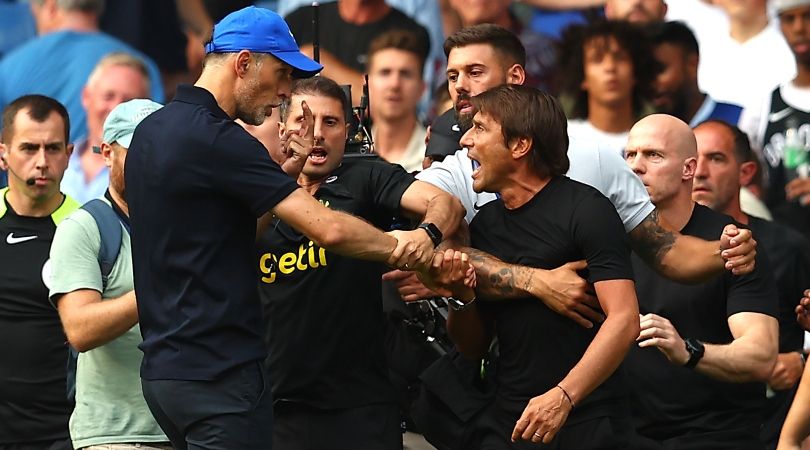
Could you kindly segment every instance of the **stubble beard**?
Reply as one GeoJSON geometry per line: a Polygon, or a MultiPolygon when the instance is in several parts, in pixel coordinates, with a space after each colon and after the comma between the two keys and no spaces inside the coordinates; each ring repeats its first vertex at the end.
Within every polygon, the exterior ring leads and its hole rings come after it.
{"type": "Polygon", "coordinates": [[[235,100],[235,117],[249,125],[258,126],[264,122],[267,116],[264,105],[253,105],[251,100],[255,97],[259,90],[258,81],[254,79],[246,80],[246,85],[236,93],[235,100]]]}

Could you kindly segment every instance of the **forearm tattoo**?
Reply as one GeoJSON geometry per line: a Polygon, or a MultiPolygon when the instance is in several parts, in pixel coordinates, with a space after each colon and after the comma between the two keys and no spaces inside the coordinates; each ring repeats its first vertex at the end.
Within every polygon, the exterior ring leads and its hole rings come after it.
{"type": "Polygon", "coordinates": [[[642,259],[657,266],[660,266],[665,256],[672,248],[676,240],[676,234],[662,226],[659,221],[658,210],[654,210],[631,232],[632,244],[633,248],[642,259]]]}
{"type": "Polygon", "coordinates": [[[524,296],[530,286],[530,275],[527,268],[506,263],[482,251],[471,248],[463,250],[468,253],[479,277],[478,291],[484,295],[496,298],[513,298],[519,296],[524,296]],[[518,286],[521,275],[526,279],[522,286],[522,291],[518,286]]]}

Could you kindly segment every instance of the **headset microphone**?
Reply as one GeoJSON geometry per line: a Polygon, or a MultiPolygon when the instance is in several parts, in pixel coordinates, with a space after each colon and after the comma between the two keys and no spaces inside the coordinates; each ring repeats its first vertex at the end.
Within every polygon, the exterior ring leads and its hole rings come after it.
{"type": "MultiPolygon", "coordinates": [[[[32,186],[36,184],[36,177],[32,177],[25,179],[26,186],[32,186]]],[[[20,178],[13,169],[12,170],[10,166],[6,166],[9,173],[18,178],[20,178]]]]}

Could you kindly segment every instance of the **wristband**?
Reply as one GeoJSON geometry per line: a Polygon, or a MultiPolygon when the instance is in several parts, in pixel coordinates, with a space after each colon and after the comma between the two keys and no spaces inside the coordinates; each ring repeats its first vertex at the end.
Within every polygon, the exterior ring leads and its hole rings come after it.
{"type": "Polygon", "coordinates": [[[558,385],[555,386],[560,389],[563,393],[565,397],[569,402],[570,403],[572,408],[575,406],[570,396],[564,388],[558,384],[558,385]]]}

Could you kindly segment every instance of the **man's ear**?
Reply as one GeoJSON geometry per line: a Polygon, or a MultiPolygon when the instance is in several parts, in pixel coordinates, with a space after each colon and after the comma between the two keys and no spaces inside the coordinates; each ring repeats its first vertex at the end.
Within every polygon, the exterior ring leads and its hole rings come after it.
{"type": "Polygon", "coordinates": [[[279,138],[283,138],[283,137],[286,132],[286,126],[284,122],[279,121],[278,124],[278,134],[279,138]]]}
{"type": "Polygon", "coordinates": [[[693,179],[696,171],[697,163],[697,158],[693,157],[689,157],[684,161],[683,170],[682,180],[684,181],[693,179]]]}
{"type": "Polygon", "coordinates": [[[66,154],[68,157],[69,158],[72,154],[74,150],[74,144],[72,143],[70,143],[66,145],[66,154]]]}
{"type": "Polygon", "coordinates": [[[90,93],[87,85],[85,85],[82,89],[81,94],[81,98],[80,98],[82,106],[86,111],[88,108],[89,103],[90,99],[90,93]]]}
{"type": "Polygon", "coordinates": [[[525,81],[526,77],[525,70],[520,64],[514,64],[507,70],[506,77],[506,83],[514,85],[522,85],[525,81]]]}
{"type": "Polygon", "coordinates": [[[108,168],[112,166],[112,146],[106,142],[102,142],[101,147],[101,154],[104,159],[105,164],[108,168]]]}
{"type": "Polygon", "coordinates": [[[522,158],[528,155],[531,151],[533,142],[531,138],[525,137],[516,137],[511,140],[509,144],[509,149],[513,160],[517,160],[522,158]]]}
{"type": "Polygon", "coordinates": [[[757,164],[752,161],[741,163],[740,168],[739,178],[740,184],[743,187],[751,185],[758,169],[757,164]]]}
{"type": "Polygon", "coordinates": [[[251,61],[251,53],[247,50],[242,50],[238,53],[237,53],[233,60],[233,64],[234,70],[238,78],[244,78],[249,70],[250,65],[251,61]]]}
{"type": "Polygon", "coordinates": [[[6,162],[7,156],[7,147],[4,143],[0,143],[0,169],[4,170],[4,171],[8,169],[7,160],[6,162]]]}

